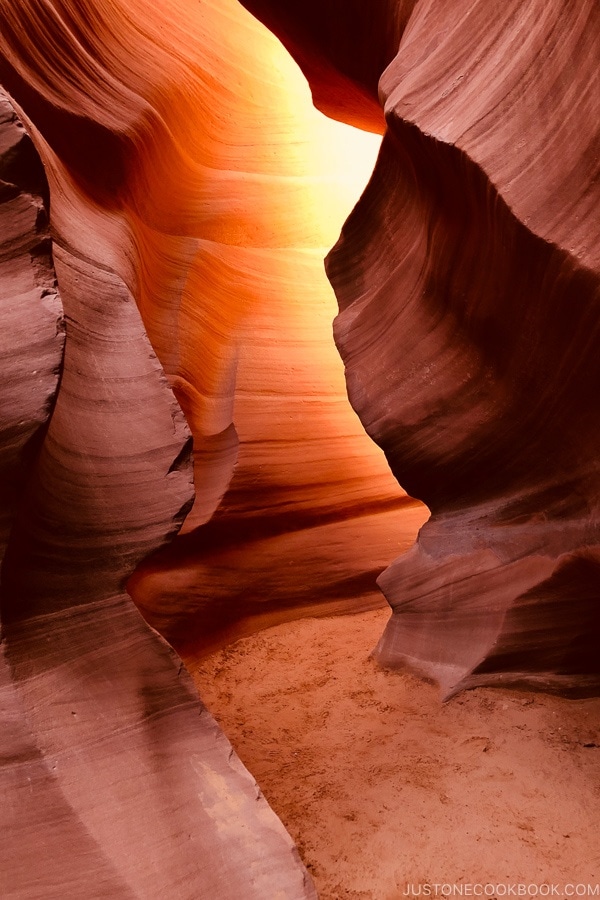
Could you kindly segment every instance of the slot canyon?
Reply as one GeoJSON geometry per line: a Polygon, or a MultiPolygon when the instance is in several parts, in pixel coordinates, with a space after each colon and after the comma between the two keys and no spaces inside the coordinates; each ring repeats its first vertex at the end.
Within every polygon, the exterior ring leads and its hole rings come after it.
{"type": "Polygon", "coordinates": [[[1,899],[14,900],[159,900],[400,900],[409,884],[529,881],[600,884],[600,318],[600,8],[595,0],[242,0],[0,0],[0,523],[1,899]]]}

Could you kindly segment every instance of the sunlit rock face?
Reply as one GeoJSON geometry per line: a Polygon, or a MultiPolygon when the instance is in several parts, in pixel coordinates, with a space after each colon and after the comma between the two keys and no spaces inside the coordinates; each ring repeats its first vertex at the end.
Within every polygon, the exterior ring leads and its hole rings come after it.
{"type": "Polygon", "coordinates": [[[4,833],[9,834],[8,896],[311,897],[314,890],[286,834],[194,695],[179,661],[130,604],[125,585],[148,621],[190,657],[254,628],[307,612],[357,610],[379,602],[374,579],[408,544],[428,514],[391,477],[380,444],[400,484],[434,512],[416,547],[392,563],[379,580],[395,611],[377,652],[383,663],[411,666],[438,680],[446,693],[480,683],[519,682],[578,692],[598,690],[598,241],[598,12],[593,0],[512,0],[497,9],[485,0],[361,3],[247,0],[297,57],[311,82],[315,103],[338,123],[314,111],[306,84],[275,39],[233,0],[6,0],[0,3],[0,194],[3,394],[2,401],[2,671],[4,833]],[[340,306],[334,329],[354,414],[330,331],[335,301],[323,274],[323,257],[337,240],[326,266],[340,306]],[[350,211],[375,162],[379,138],[353,134],[342,121],[385,135],[374,173],[357,208],[350,211]],[[25,123],[45,170],[48,184],[16,114],[25,123]]]}
{"type": "Polygon", "coordinates": [[[375,579],[395,554],[412,541],[427,512],[405,496],[347,402],[342,365],[330,335],[336,300],[323,272],[323,260],[374,165],[379,139],[326,119],[313,108],[307,84],[280,44],[233,0],[210,3],[163,2],[149,14],[146,3],[55,4],[41,14],[36,4],[20,4],[4,13],[6,63],[2,77],[44,140],[41,150],[50,173],[54,228],[68,246],[95,245],[98,262],[116,271],[135,297],[150,339],[194,434],[196,501],[182,538],[138,570],[128,587],[145,616],[182,651],[195,652],[259,625],[295,615],[299,609],[361,609],[381,602],[375,579]]]}
{"type": "Polygon", "coordinates": [[[3,395],[0,420],[2,431],[2,582],[1,586],[2,642],[0,646],[1,791],[0,822],[6,849],[0,881],[2,897],[240,897],[314,897],[314,892],[291,841],[210,715],[201,707],[190,680],[171,648],[147,626],[125,592],[123,582],[138,560],[174,534],[193,498],[188,428],[149,343],[131,293],[115,271],[99,266],[97,244],[89,252],[49,240],[46,225],[47,188],[39,160],[7,97],[0,96],[0,189],[3,395]]]}
{"type": "Polygon", "coordinates": [[[12,835],[9,896],[89,895],[124,896],[183,896],[232,897],[311,897],[314,890],[285,832],[190,689],[181,663],[141,619],[123,589],[138,563],[173,538],[187,513],[186,534],[140,566],[128,586],[146,617],[183,650],[198,653],[245,630],[311,610],[342,611],[380,603],[375,577],[416,532],[428,513],[403,493],[346,401],[343,368],[330,334],[336,304],[322,262],[359,192],[339,163],[352,150],[365,184],[380,141],[330,121],[314,110],[305,81],[276,41],[236,3],[51,3],[25,2],[0,5],[0,79],[10,95],[5,120],[23,136],[13,110],[19,110],[45,167],[47,187],[30,143],[24,142],[41,185],[12,180],[13,151],[2,176],[15,225],[7,225],[6,316],[6,368],[13,393],[6,405],[6,556],[2,570],[3,708],[10,727],[10,764],[1,773],[12,803],[3,805],[5,830],[12,835]],[[191,441],[183,413],[194,437],[195,503],[191,510],[191,441]],[[38,855],[39,825],[54,834],[38,855]],[[44,232],[49,197],[51,245],[44,232]]]}
{"type": "MultiPolygon", "coordinates": [[[[397,51],[386,57],[378,86],[387,129],[373,178],[328,259],[328,271],[341,306],[334,333],[345,363],[350,397],[369,434],[383,447],[392,469],[408,492],[428,503],[433,516],[420,533],[417,546],[390,566],[378,581],[395,611],[376,653],[386,665],[408,664],[439,681],[446,693],[477,684],[520,683],[573,692],[596,691],[600,684],[598,642],[600,637],[599,414],[600,372],[598,306],[599,15],[593,0],[565,3],[540,0],[495,5],[471,0],[450,4],[423,0],[409,14],[397,51]]],[[[245,4],[279,31],[315,83],[315,99],[344,118],[344,98],[338,89],[339,76],[368,88],[381,50],[366,43],[362,9],[352,6],[343,30],[344,47],[330,54],[331,24],[322,27],[302,3],[280,4],[250,0],[245,4]],[[323,54],[340,70],[329,83],[323,54]]],[[[400,4],[379,5],[377,14],[396,24],[400,4]]],[[[356,116],[355,96],[349,93],[347,118],[356,116]]],[[[321,3],[323,18],[339,4],[321,3]]]]}
{"type": "Polygon", "coordinates": [[[243,5],[272,30],[297,60],[309,81],[315,105],[329,116],[367,130],[383,134],[386,122],[378,96],[378,85],[381,74],[395,57],[405,29],[418,0],[381,0],[370,4],[362,0],[290,0],[284,4],[269,0],[243,0],[243,5]]]}

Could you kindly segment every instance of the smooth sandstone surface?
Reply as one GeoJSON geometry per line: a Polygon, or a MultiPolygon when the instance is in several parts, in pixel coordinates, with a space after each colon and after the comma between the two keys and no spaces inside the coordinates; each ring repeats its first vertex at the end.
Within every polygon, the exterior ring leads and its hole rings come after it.
{"type": "MultiPolygon", "coordinates": [[[[599,420],[598,303],[599,17],[597,3],[586,0],[567,5],[549,0],[508,3],[497,9],[487,2],[423,0],[402,19],[403,4],[383,3],[376,14],[401,29],[396,52],[387,54],[376,92],[385,114],[386,132],[373,177],[328,258],[327,269],[341,306],[334,333],[345,364],[349,395],[369,434],[382,446],[396,476],[410,494],[423,500],[433,512],[414,549],[394,562],[378,581],[395,611],[376,652],[384,665],[407,665],[439,682],[445,694],[477,684],[520,683],[575,693],[597,692],[600,681],[597,647],[600,634],[599,420]]],[[[363,8],[352,4],[343,29],[344,50],[330,54],[331,34],[310,7],[250,0],[244,4],[271,24],[297,57],[312,84],[316,102],[350,120],[357,112],[351,92],[346,100],[320,62],[333,57],[340,76],[371,88],[373,61],[381,58],[365,39],[363,8]]],[[[337,3],[331,0],[321,12],[335,14],[337,3]]]]}
{"type": "Polygon", "coordinates": [[[600,572],[598,418],[598,9],[593,0],[513,0],[499,8],[481,0],[364,3],[247,1],[299,60],[320,110],[385,136],[375,165],[378,141],[317,114],[302,78],[274,38],[233,0],[165,0],[150,6],[141,0],[7,0],[0,4],[0,81],[12,99],[0,101],[0,275],[3,324],[0,358],[8,387],[1,400],[3,569],[0,695],[6,736],[4,825],[12,838],[7,896],[90,896],[126,896],[305,897],[315,892],[290,840],[195,695],[179,661],[132,607],[125,586],[148,621],[192,660],[242,634],[304,613],[364,610],[380,604],[376,576],[395,610],[376,652],[386,666],[408,666],[438,681],[446,696],[471,685],[519,683],[570,693],[597,693],[600,572]],[[326,267],[340,306],[334,329],[346,376],[329,335],[335,302],[321,264],[350,213],[326,267]],[[48,188],[14,111],[19,110],[47,172],[48,188]],[[375,169],[359,204],[349,213],[374,164],[375,169]],[[49,839],[39,851],[40,824],[49,839]]]}
{"type": "Polygon", "coordinates": [[[16,123],[12,106],[3,103],[3,139],[16,149],[2,170],[8,200],[2,209],[7,263],[2,272],[7,324],[15,323],[6,352],[11,387],[24,393],[17,414],[15,396],[5,398],[5,480],[13,488],[4,508],[8,545],[2,568],[2,663],[0,679],[2,805],[0,815],[6,850],[0,876],[0,894],[10,898],[119,897],[315,897],[314,890],[293,843],[197,695],[179,657],[140,617],[123,586],[137,562],[176,533],[193,500],[190,432],[147,337],[131,292],[114,267],[114,221],[89,204],[40,135],[35,135],[50,177],[53,247],[44,235],[44,199],[5,179],[21,172],[12,157],[20,152],[13,131],[35,160],[31,144],[16,123]]]}
{"type": "Polygon", "coordinates": [[[196,502],[185,524],[186,537],[144,564],[129,583],[131,595],[148,620],[181,649],[207,648],[259,623],[277,620],[281,610],[363,608],[382,602],[374,580],[395,553],[411,544],[428,511],[408,500],[348,404],[342,365],[330,335],[336,301],[323,272],[323,260],[373,167],[380,140],[327,119],[313,108],[307,84],[280,44],[233,0],[197,4],[176,0],[161,3],[149,14],[145,2],[58,4],[39,15],[35,4],[7,8],[4,14],[5,67],[2,76],[63,169],[53,175],[53,226],[68,244],[103,242],[102,263],[116,270],[135,296],[149,337],[194,434],[196,502]],[[285,536],[276,552],[257,550],[257,540],[272,533],[285,536]],[[368,518],[378,527],[362,542],[368,518]]]}

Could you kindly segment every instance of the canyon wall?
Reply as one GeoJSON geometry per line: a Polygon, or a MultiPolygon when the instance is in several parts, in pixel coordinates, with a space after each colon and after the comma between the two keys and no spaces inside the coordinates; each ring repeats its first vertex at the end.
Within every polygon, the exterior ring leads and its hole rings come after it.
{"type": "Polygon", "coordinates": [[[335,302],[322,261],[360,190],[339,159],[351,149],[364,184],[373,165],[379,139],[354,133],[314,111],[305,81],[273,37],[235,3],[165,3],[151,13],[145,3],[34,3],[0,4],[0,81],[8,92],[3,103],[3,259],[4,374],[3,538],[8,545],[2,569],[3,722],[8,729],[3,824],[12,839],[2,889],[8,896],[182,896],[313,896],[312,886],[290,840],[191,688],[178,657],[143,621],[125,593],[126,582],[144,616],[184,652],[201,654],[241,632],[308,611],[343,611],[381,604],[375,580],[389,559],[410,543],[428,512],[401,490],[347,402],[342,366],[330,335],[335,302]]]}
{"type": "Polygon", "coordinates": [[[359,610],[381,603],[376,577],[394,612],[375,654],[387,666],[409,666],[439,682],[445,695],[478,684],[520,684],[580,694],[599,690],[598,335],[598,11],[593,0],[512,0],[498,10],[485,0],[366,2],[245,2],[279,36],[307,74],[314,98],[277,41],[233,0],[165,0],[150,7],[141,0],[6,0],[0,3],[0,266],[4,390],[0,408],[2,489],[1,670],[3,825],[10,842],[1,893],[10,897],[118,896],[311,897],[315,891],[286,833],[194,693],[183,666],[159,632],[190,660],[252,629],[303,614],[359,610]]]}
{"type": "Polygon", "coordinates": [[[374,14],[384,35],[399,35],[397,51],[365,41],[365,4],[350,4],[340,32],[344,47],[335,47],[333,23],[341,14],[339,2],[286,4],[285,11],[267,0],[249,0],[244,4],[271,25],[304,67],[317,103],[342,119],[359,117],[357,94],[337,89],[344,78],[382,104],[386,126],[383,146],[372,179],[328,258],[327,269],[340,305],[334,334],[345,363],[350,400],[403,486],[433,511],[414,549],[394,562],[378,580],[395,612],[376,651],[384,665],[408,665],[439,682],[446,694],[477,684],[521,683],[575,693],[599,690],[600,677],[599,386],[598,176],[600,155],[599,10],[593,0],[509,2],[497,8],[485,1],[382,3],[374,14]],[[383,62],[376,95],[373,65],[383,62]],[[337,76],[329,78],[326,62],[335,64],[337,76]]]}
{"type": "Polygon", "coordinates": [[[305,80],[276,40],[233,0],[192,4],[185,0],[162,2],[150,15],[144,2],[125,1],[108,6],[99,2],[7,5],[3,25],[5,60],[0,76],[29,117],[50,174],[53,228],[68,245],[103,240],[98,261],[118,273],[136,300],[151,343],[194,434],[196,501],[181,538],[139,568],[128,587],[146,618],[185,653],[214,646],[258,625],[295,616],[299,609],[329,611],[367,608],[382,602],[374,580],[393,556],[410,544],[428,512],[399,489],[380,450],[369,440],[347,401],[342,365],[330,336],[336,301],[323,272],[323,260],[372,169],[379,141],[326,118],[314,109],[305,80]],[[67,203],[81,205],[74,216],[67,203]]]}
{"type": "MultiPolygon", "coordinates": [[[[0,876],[0,892],[5,898],[124,897],[314,897],[314,891],[292,842],[209,713],[201,705],[187,672],[170,647],[146,624],[124,590],[124,581],[138,561],[175,533],[193,499],[189,430],[145,333],[131,293],[115,271],[100,263],[109,257],[99,235],[86,246],[83,228],[75,247],[49,237],[46,216],[48,193],[40,161],[7,96],[0,96],[0,130],[2,353],[5,377],[2,405],[3,562],[0,602],[2,629],[0,678],[2,829],[5,851],[0,876]]],[[[84,224],[85,212],[72,193],[72,206],[62,208],[84,224]]]]}

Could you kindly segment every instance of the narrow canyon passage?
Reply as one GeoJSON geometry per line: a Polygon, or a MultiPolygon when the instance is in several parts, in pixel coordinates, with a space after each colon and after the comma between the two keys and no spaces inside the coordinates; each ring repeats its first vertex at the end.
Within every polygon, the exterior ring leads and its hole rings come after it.
{"type": "Polygon", "coordinates": [[[229,173],[209,173],[223,205],[217,243],[200,246],[182,296],[191,309],[181,339],[191,345],[171,367],[170,381],[195,435],[196,501],[178,536],[138,567],[127,586],[143,616],[189,660],[251,631],[306,614],[324,614],[374,608],[385,602],[375,580],[391,561],[411,546],[429,513],[423,504],[407,496],[392,474],[382,451],[368,436],[348,400],[343,364],[333,339],[333,322],[339,308],[323,262],[373,173],[382,136],[327,117],[313,106],[307,79],[278,40],[236,3],[227,3],[222,10],[241,33],[232,46],[239,54],[245,32],[253,33],[262,53],[244,47],[247,68],[241,73],[237,56],[230,63],[239,105],[248,104],[246,131],[217,123],[216,136],[231,142],[242,177],[230,199],[229,173]]]}
{"type": "Polygon", "coordinates": [[[298,900],[400,900],[407,884],[494,882],[493,897],[510,883],[584,883],[598,896],[598,729],[600,681],[600,255],[600,8],[595,0],[377,0],[0,0],[0,449],[0,825],[5,841],[0,883],[3,900],[298,900]]]}

